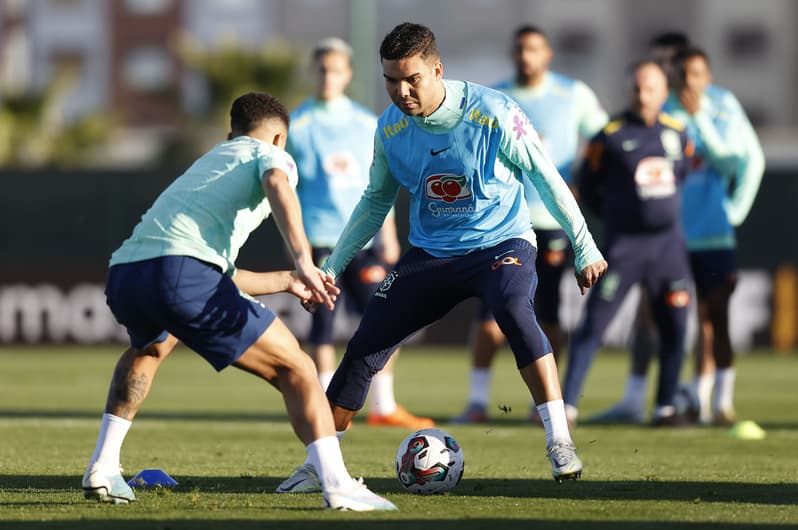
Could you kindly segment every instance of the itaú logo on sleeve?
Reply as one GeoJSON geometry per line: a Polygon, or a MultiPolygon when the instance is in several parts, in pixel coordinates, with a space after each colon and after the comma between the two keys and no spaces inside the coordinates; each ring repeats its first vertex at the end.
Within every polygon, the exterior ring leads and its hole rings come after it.
{"type": "Polygon", "coordinates": [[[427,177],[425,183],[425,194],[428,199],[452,203],[456,201],[472,197],[472,193],[466,182],[466,177],[449,174],[438,174],[427,177]]]}

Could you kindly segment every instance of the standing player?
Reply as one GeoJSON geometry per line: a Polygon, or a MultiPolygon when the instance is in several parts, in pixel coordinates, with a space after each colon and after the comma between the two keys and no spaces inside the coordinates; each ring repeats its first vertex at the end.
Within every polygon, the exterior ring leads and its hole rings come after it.
{"type": "MultiPolygon", "coordinates": [[[[385,86],[393,104],[379,118],[369,185],[323,269],[336,276],[381,226],[402,186],[410,192],[410,250],[406,252],[369,302],[363,318],[327,390],[339,435],[363,406],[372,376],[384,366],[393,352],[408,335],[439,319],[462,300],[476,296],[486,302],[509,341],[520,373],[538,405],[545,429],[548,454],[555,480],[578,478],[582,469],[566,421],[557,372],[551,346],[536,321],[532,299],[536,285],[534,233],[531,229],[521,179],[532,178],[545,202],[570,236],[575,251],[578,286],[584,291],[602,275],[607,266],[596,247],[571,192],[550,161],[523,111],[505,94],[466,82],[445,80],[433,33],[425,26],[405,22],[388,33],[380,47],[385,86]]],[[[307,462],[287,480],[315,480],[315,468],[307,462]]]]}
{"type": "Polygon", "coordinates": [[[653,61],[639,63],[632,71],[631,108],[612,120],[591,142],[578,176],[580,194],[585,204],[598,212],[603,220],[607,256],[615,269],[600,280],[589,296],[581,322],[572,339],[566,376],[564,396],[570,419],[576,419],[578,402],[587,372],[605,331],[632,285],[640,281],[651,294],[652,312],[659,332],[661,366],[656,408],[653,419],[654,425],[676,425],[681,421],[672,405],[684,354],[684,336],[686,325],[689,274],[683,233],[680,221],[680,190],[694,150],[679,122],[659,111],[669,95],[664,71],[653,61]]]}
{"type": "MultiPolygon", "coordinates": [[[[300,178],[297,188],[304,223],[312,249],[314,262],[320,266],[326,260],[360,196],[368,184],[368,169],[372,156],[371,144],[376,126],[376,116],[347,97],[345,91],[352,78],[351,47],[340,38],[328,38],[317,43],[312,54],[316,85],[315,97],[306,101],[291,114],[292,124],[286,149],[296,161],[300,178]]],[[[373,247],[369,241],[365,249],[357,254],[339,277],[344,293],[361,315],[373,292],[399,257],[400,251],[393,213],[387,217],[373,247]]],[[[374,377],[369,394],[368,424],[402,426],[415,430],[434,427],[432,419],[414,416],[394,401],[393,361],[374,377]]],[[[309,340],[323,389],[327,388],[336,366],[333,332],[334,312],[320,307],[313,315],[309,340]]]]}
{"type": "Polygon", "coordinates": [[[392,503],[376,495],[347,474],[330,413],[311,360],[301,351],[295,338],[274,313],[250,296],[286,290],[332,308],[333,278],[314,267],[294,190],[297,178],[293,160],[284,152],[289,116],[278,100],[266,94],[248,93],[235,100],[231,109],[231,131],[226,142],[220,143],[191,166],[162,193],[125,242],[111,257],[106,290],[108,303],[117,320],[126,327],[132,344],[123,354],[114,371],[96,447],[82,481],[85,496],[107,502],[124,503],[135,501],[135,495],[120,474],[120,449],[131,423],[149,390],[157,369],[179,340],[202,356],[218,371],[232,364],[265,380],[282,392],[291,423],[319,473],[326,508],[362,511],[397,509],[392,503]],[[296,275],[255,273],[236,269],[234,262],[247,237],[272,212],[296,265],[296,275]]]}
{"type": "MultiPolygon", "coordinates": [[[[687,131],[698,148],[698,156],[685,186],[683,217],[692,271],[698,299],[699,339],[697,347],[694,389],[699,402],[698,419],[703,423],[731,424],[734,420],[733,393],[735,374],[728,324],[728,305],[737,279],[734,228],[744,221],[754,201],[764,170],[764,155],[756,134],[739,102],[730,91],[712,84],[709,62],[705,53],[688,45],[687,37],[679,34],[665,34],[652,40],[652,53],[666,62],[667,67],[671,72],[672,92],[665,108],[687,124],[687,131]]],[[[632,369],[622,401],[594,419],[603,422],[620,422],[635,421],[642,416],[644,410],[646,375],[651,350],[645,341],[636,341],[632,351],[632,369]]],[[[636,328],[636,336],[645,336],[645,321],[636,328]]]]}
{"type": "MultiPolygon", "coordinates": [[[[517,29],[513,38],[513,59],[516,71],[514,79],[499,84],[495,88],[511,96],[530,119],[536,130],[546,151],[564,180],[570,184],[572,167],[577,153],[580,133],[584,138],[592,138],[607,123],[607,115],[591,89],[585,83],[548,70],[553,54],[546,36],[541,29],[525,24],[517,29]]],[[[555,356],[562,350],[563,338],[559,323],[560,285],[563,272],[569,265],[570,247],[567,236],[557,221],[548,211],[531,180],[524,179],[524,192],[537,238],[538,255],[536,265],[539,282],[535,295],[534,306],[539,323],[552,345],[555,356]]],[[[473,348],[473,364],[471,372],[468,406],[461,415],[452,420],[456,423],[487,422],[487,406],[491,373],[490,368],[494,355],[506,340],[484,303],[480,306],[478,323],[473,348]]],[[[533,403],[532,417],[538,419],[533,403]]]]}

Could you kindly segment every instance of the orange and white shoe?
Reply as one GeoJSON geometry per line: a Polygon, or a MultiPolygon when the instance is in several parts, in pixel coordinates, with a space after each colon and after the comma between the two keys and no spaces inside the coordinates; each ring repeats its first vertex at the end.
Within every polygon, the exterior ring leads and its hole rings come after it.
{"type": "Polygon", "coordinates": [[[404,427],[413,430],[418,430],[432,428],[435,426],[435,422],[430,418],[419,417],[412,414],[399,404],[392,414],[382,415],[369,412],[366,419],[366,424],[374,426],[395,426],[404,427]]]}

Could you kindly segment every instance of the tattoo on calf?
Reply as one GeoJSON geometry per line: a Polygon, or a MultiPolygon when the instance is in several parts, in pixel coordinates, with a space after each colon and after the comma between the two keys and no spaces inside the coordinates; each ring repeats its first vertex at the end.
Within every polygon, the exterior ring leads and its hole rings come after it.
{"type": "Polygon", "coordinates": [[[144,373],[140,373],[123,371],[118,371],[114,373],[109,396],[109,401],[107,404],[107,410],[116,410],[119,415],[126,419],[130,419],[135,413],[147,395],[150,383],[148,375],[144,373]]]}

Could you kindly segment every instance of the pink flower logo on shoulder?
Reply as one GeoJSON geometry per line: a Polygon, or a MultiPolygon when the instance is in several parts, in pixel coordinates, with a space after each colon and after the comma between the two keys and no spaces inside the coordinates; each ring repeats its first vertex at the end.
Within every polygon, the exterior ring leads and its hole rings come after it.
{"type": "Polygon", "coordinates": [[[525,117],[521,117],[524,116],[517,113],[513,116],[514,125],[513,130],[516,134],[516,140],[519,140],[523,136],[527,134],[526,126],[529,125],[528,119],[525,117]]]}

